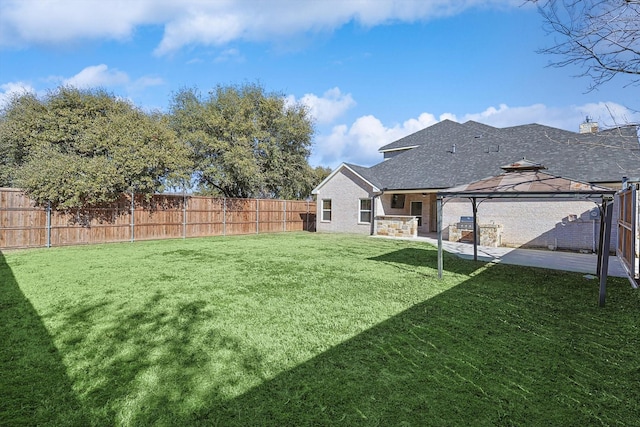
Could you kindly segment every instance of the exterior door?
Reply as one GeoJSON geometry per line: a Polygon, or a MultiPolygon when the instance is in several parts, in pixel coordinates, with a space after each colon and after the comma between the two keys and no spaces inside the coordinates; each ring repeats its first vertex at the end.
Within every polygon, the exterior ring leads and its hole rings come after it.
{"type": "Polygon", "coordinates": [[[430,231],[433,232],[439,231],[437,229],[437,206],[436,199],[435,195],[430,198],[431,199],[429,203],[430,203],[430,231]]]}
{"type": "Polygon", "coordinates": [[[422,227],[422,202],[420,201],[413,201],[411,202],[410,211],[410,215],[412,216],[416,216],[418,221],[418,228],[422,227]]]}

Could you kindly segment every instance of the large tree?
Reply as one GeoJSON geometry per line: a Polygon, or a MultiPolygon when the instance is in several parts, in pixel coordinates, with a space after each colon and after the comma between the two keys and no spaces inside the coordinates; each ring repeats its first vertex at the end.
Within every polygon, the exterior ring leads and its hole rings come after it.
{"type": "Polygon", "coordinates": [[[617,75],[626,75],[630,80],[630,84],[640,84],[640,0],[528,0],[538,5],[549,33],[555,35],[555,43],[540,52],[556,55],[559,59],[551,63],[556,66],[577,65],[584,69],[583,75],[591,79],[590,89],[592,89],[610,80],[617,75]]]}
{"type": "Polygon", "coordinates": [[[62,87],[40,99],[30,92],[15,97],[0,111],[0,173],[1,185],[20,186],[40,205],[50,204],[54,208],[64,210],[90,207],[112,202],[119,198],[123,192],[135,192],[149,195],[162,189],[164,184],[173,179],[188,176],[188,151],[177,139],[166,118],[162,115],[145,113],[128,102],[101,90],[84,90],[68,87],[62,87]]]}
{"type": "Polygon", "coordinates": [[[242,198],[254,197],[301,198],[308,195],[313,179],[313,173],[308,163],[313,132],[313,124],[307,108],[300,104],[289,104],[281,94],[269,93],[260,85],[247,83],[242,85],[218,86],[204,98],[196,89],[185,89],[174,94],[171,107],[173,124],[179,136],[191,149],[193,162],[195,166],[194,177],[201,193],[242,198]]]}

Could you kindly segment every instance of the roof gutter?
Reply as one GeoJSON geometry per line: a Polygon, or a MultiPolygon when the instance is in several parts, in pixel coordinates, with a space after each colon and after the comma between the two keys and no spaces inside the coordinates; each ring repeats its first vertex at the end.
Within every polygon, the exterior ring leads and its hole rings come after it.
{"type": "Polygon", "coordinates": [[[379,149],[378,151],[381,153],[397,151],[401,151],[406,150],[417,148],[420,146],[418,145],[414,145],[412,146],[405,146],[397,148],[387,149],[379,149]]]}

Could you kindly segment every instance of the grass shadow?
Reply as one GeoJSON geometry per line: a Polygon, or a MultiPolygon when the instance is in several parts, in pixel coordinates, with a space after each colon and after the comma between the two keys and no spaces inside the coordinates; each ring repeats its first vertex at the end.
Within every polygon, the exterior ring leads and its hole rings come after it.
{"type": "Polygon", "coordinates": [[[83,372],[77,376],[76,382],[85,410],[90,411],[93,425],[185,425],[182,421],[202,405],[203,397],[220,401],[225,399],[227,389],[240,382],[248,380],[258,383],[265,379],[261,375],[262,357],[256,350],[221,330],[208,326],[208,320],[216,316],[215,309],[205,301],[183,301],[157,292],[142,305],[136,303],[137,310],[132,311],[126,303],[119,307],[108,304],[87,303],[76,307],[65,315],[60,338],[65,352],[75,359],[83,372]],[[113,313],[111,321],[96,327],[95,317],[104,318],[105,313],[113,313]],[[216,372],[206,384],[201,383],[202,372],[216,372]]]}
{"type": "Polygon", "coordinates": [[[1,251],[0,253],[0,425],[21,426],[45,425],[58,426],[86,425],[87,423],[81,406],[74,392],[60,353],[39,315],[30,302],[24,295],[1,251]]]}
{"type": "MultiPolygon", "coordinates": [[[[410,267],[429,267],[436,270],[438,260],[437,249],[429,244],[427,248],[404,248],[378,256],[368,258],[368,260],[377,261],[392,264],[409,266],[410,267]]],[[[486,262],[476,261],[477,262],[469,261],[461,262],[459,257],[443,250],[443,264],[445,270],[456,274],[469,275],[486,265],[486,262]]]]}
{"type": "MultiPolygon", "coordinates": [[[[607,309],[597,308],[590,283],[576,275],[531,268],[519,268],[517,278],[508,266],[494,265],[463,283],[419,304],[298,366],[271,379],[232,400],[216,403],[184,422],[205,425],[407,425],[432,426],[556,425],[571,426],[624,424],[637,419],[640,407],[636,397],[640,389],[640,368],[636,355],[639,340],[633,324],[623,331],[619,326],[632,319],[639,320],[637,313],[640,302],[622,281],[614,280],[619,287],[612,294],[607,309]],[[562,288],[544,284],[562,282],[562,288]]],[[[416,252],[400,252],[389,257],[403,259],[416,252]]]]}

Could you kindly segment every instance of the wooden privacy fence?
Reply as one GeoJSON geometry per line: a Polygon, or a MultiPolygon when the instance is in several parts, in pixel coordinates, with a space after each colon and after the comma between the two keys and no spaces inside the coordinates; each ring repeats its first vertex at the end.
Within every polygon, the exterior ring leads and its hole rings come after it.
{"type": "Polygon", "coordinates": [[[0,187],[0,249],[42,247],[177,238],[297,231],[315,231],[316,202],[312,201],[260,199],[241,199],[217,198],[179,194],[175,195],[157,194],[148,203],[140,203],[144,200],[137,196],[133,198],[125,196],[107,207],[88,209],[73,213],[64,213],[46,208],[36,207],[33,202],[18,189],[0,187]]]}
{"type": "Polygon", "coordinates": [[[640,262],[639,264],[640,253],[640,183],[629,183],[628,187],[617,192],[619,213],[617,226],[618,230],[618,242],[616,250],[616,254],[629,277],[636,286],[640,284],[640,262]]]}

